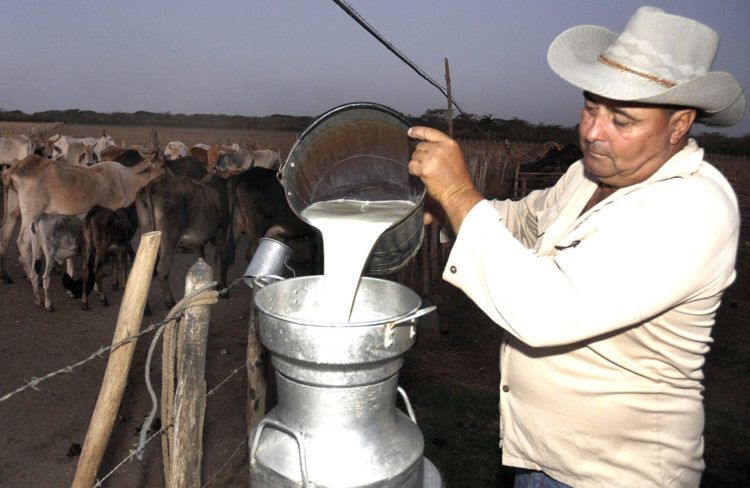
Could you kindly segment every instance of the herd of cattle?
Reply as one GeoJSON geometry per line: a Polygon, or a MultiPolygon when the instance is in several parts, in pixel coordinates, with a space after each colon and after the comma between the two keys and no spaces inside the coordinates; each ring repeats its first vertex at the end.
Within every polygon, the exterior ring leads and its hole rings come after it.
{"type": "Polygon", "coordinates": [[[32,286],[36,303],[49,311],[54,310],[48,292],[54,264],[66,264],[67,272],[64,278],[69,294],[80,293],[82,309],[87,310],[89,291],[94,290],[103,304],[108,304],[101,283],[102,265],[109,260],[113,267],[113,287],[125,282],[129,256],[133,256],[131,241],[139,229],[143,233],[158,229],[162,234],[155,273],[167,308],[175,303],[169,285],[169,274],[174,252],[179,249],[197,252],[203,257],[206,243],[213,244],[219,289],[226,287],[228,266],[233,262],[237,239],[244,234],[249,242],[246,258],[253,252],[261,236],[283,239],[307,237],[314,243],[315,231],[299,219],[289,207],[282,186],[277,177],[279,153],[271,150],[198,144],[190,147],[179,141],[170,142],[162,149],[152,141],[151,147],[119,147],[105,132],[101,137],[80,139],[57,134],[37,144],[25,136],[0,137],[0,162],[3,180],[3,218],[0,230],[0,277],[5,284],[12,282],[5,263],[7,252],[17,225],[20,219],[17,241],[20,262],[32,286]],[[81,264],[79,271],[74,264],[79,255],[81,264]],[[42,300],[40,282],[45,295],[42,300]],[[80,280],[71,279],[80,273],[80,280]]]}

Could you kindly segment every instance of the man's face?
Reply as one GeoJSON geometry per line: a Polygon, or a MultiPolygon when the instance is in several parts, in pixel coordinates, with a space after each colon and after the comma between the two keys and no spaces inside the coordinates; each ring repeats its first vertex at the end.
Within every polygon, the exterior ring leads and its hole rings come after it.
{"type": "Polygon", "coordinates": [[[670,143],[671,124],[670,119],[673,111],[662,108],[612,100],[585,92],[579,128],[580,141],[585,169],[591,177],[605,184],[620,188],[644,181],[654,173],[675,153],[681,148],[670,143]]]}

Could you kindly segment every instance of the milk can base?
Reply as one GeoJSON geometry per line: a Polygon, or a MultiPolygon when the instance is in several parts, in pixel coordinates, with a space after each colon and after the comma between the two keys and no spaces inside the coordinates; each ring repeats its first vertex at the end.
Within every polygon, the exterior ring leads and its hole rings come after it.
{"type": "Polygon", "coordinates": [[[434,464],[425,457],[423,459],[423,482],[422,484],[423,488],[446,488],[447,485],[443,483],[441,476],[438,470],[434,464]]]}

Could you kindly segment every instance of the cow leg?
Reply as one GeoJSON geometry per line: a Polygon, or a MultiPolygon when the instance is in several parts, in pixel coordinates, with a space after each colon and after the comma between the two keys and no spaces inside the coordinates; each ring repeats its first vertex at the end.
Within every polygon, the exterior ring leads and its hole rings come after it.
{"type": "MultiPolygon", "coordinates": [[[[217,286],[220,291],[227,287],[227,274],[229,265],[228,261],[229,259],[225,236],[221,232],[217,238],[217,245],[215,246],[214,259],[214,265],[219,274],[217,286]]],[[[229,291],[225,291],[219,295],[222,298],[229,298],[229,291]]]]}
{"type": "Polygon", "coordinates": [[[90,255],[91,251],[89,243],[85,241],[84,246],[84,250],[82,258],[82,264],[81,277],[82,281],[81,304],[81,310],[89,310],[88,297],[89,294],[88,289],[90,270],[90,255]]]}
{"type": "Polygon", "coordinates": [[[124,289],[127,282],[128,266],[128,261],[127,252],[124,248],[120,251],[118,251],[115,257],[115,262],[117,263],[118,273],[120,277],[119,282],[121,282],[124,289]]]}
{"type": "MultiPolygon", "coordinates": [[[[105,256],[100,255],[99,250],[97,249],[95,261],[94,275],[95,285],[95,289],[100,302],[104,306],[109,306],[108,300],[107,300],[101,280],[103,273],[103,268],[105,260],[105,256]]],[[[116,279],[116,270],[113,270],[114,279],[116,279]]]]}
{"type": "Polygon", "coordinates": [[[33,243],[32,245],[33,237],[31,233],[30,225],[24,225],[23,218],[17,240],[17,245],[19,249],[19,261],[25,274],[26,274],[27,278],[31,280],[33,271],[33,243]]]}
{"type": "Polygon", "coordinates": [[[9,284],[13,282],[8,273],[5,260],[8,249],[11,242],[13,233],[20,216],[20,209],[17,196],[14,190],[8,189],[8,208],[6,212],[5,219],[0,230],[0,278],[3,283],[9,284]]]}
{"type": "Polygon", "coordinates": [[[49,295],[49,287],[51,279],[51,274],[55,264],[55,260],[50,257],[46,258],[46,264],[44,273],[43,278],[43,286],[45,298],[44,303],[44,307],[48,312],[52,312],[55,310],[51,302],[49,295]]]}
{"type": "MultiPolygon", "coordinates": [[[[73,257],[66,259],[66,272],[71,279],[75,279],[75,265],[73,257]]],[[[76,298],[71,290],[66,290],[66,292],[70,298],[76,298]]]]}
{"type": "Polygon", "coordinates": [[[42,301],[39,288],[40,280],[39,272],[41,269],[41,261],[42,253],[36,240],[36,236],[31,236],[33,237],[28,244],[31,246],[31,252],[27,253],[31,263],[27,270],[27,275],[32,287],[35,299],[35,305],[42,307],[42,301]]]}
{"type": "Polygon", "coordinates": [[[159,261],[156,267],[157,276],[166,308],[171,309],[176,303],[171,292],[169,281],[169,274],[175,246],[176,240],[169,235],[163,236],[160,244],[159,261]]]}

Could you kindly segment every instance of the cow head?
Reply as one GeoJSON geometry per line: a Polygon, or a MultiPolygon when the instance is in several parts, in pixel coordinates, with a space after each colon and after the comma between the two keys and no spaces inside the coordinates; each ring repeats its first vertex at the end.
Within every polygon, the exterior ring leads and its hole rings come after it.
{"type": "Polygon", "coordinates": [[[99,160],[94,150],[94,146],[89,145],[85,145],[83,153],[79,156],[78,165],[81,166],[92,166],[98,163],[99,160]]]}
{"type": "Polygon", "coordinates": [[[56,134],[47,139],[45,143],[44,152],[44,156],[51,159],[59,159],[62,154],[62,148],[56,144],[60,142],[62,136],[60,134],[56,134]]]}
{"type": "Polygon", "coordinates": [[[113,138],[106,133],[106,131],[103,131],[102,136],[97,139],[95,144],[94,144],[93,148],[96,154],[100,156],[102,151],[111,146],[116,146],[116,143],[113,138]]]}

